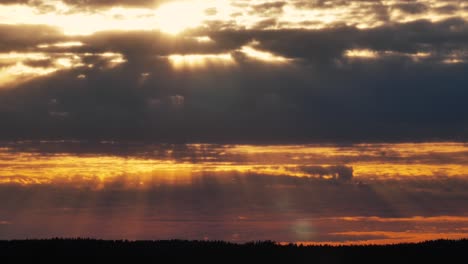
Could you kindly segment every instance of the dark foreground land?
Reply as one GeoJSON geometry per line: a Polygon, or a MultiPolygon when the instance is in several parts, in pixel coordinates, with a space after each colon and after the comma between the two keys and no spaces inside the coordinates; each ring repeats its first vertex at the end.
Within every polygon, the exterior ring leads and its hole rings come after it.
{"type": "Polygon", "coordinates": [[[468,263],[468,240],[453,241],[445,240],[440,240],[414,244],[405,244],[381,246],[310,246],[306,247],[293,245],[281,246],[271,242],[262,242],[242,244],[232,244],[224,242],[184,241],[177,240],[171,241],[139,241],[135,242],[121,241],[110,241],[79,239],[70,240],[58,239],[51,240],[0,241],[0,263],[13,263],[24,261],[31,263],[69,262],[92,263],[98,260],[107,263],[118,263],[122,262],[133,263],[141,262],[148,263],[285,263],[409,263],[468,263]]]}

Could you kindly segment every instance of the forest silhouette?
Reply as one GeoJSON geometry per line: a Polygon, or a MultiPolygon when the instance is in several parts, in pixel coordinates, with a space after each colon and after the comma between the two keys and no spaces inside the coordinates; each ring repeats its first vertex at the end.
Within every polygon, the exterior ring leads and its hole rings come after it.
{"type": "Polygon", "coordinates": [[[252,242],[243,244],[236,244],[220,241],[188,241],[180,240],[158,241],[129,241],[123,240],[113,241],[86,239],[53,239],[49,240],[24,240],[0,241],[0,257],[3,263],[11,263],[21,261],[27,261],[32,263],[45,261],[49,262],[104,261],[109,264],[123,261],[133,263],[143,261],[170,263],[325,263],[462,263],[468,263],[468,240],[440,240],[417,243],[388,245],[340,246],[321,245],[311,246],[305,246],[292,244],[286,245],[280,245],[271,241],[252,242]]]}

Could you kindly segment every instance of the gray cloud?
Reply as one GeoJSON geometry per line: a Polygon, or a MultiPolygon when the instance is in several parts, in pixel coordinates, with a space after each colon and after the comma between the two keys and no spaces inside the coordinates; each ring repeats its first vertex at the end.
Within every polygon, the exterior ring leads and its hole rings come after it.
{"type": "Polygon", "coordinates": [[[242,45],[244,43],[254,39],[258,40],[263,48],[283,55],[292,58],[304,59],[321,62],[329,62],[341,57],[346,49],[364,48],[380,51],[390,51],[411,53],[431,51],[437,54],[443,55],[452,51],[463,50],[467,48],[465,44],[468,28],[466,21],[459,19],[450,19],[438,23],[422,20],[404,24],[389,25],[367,30],[359,30],[353,27],[339,27],[330,29],[305,31],[301,30],[255,31],[232,31],[216,32],[211,36],[221,43],[242,45]]]}
{"type": "MultiPolygon", "coordinates": [[[[62,2],[66,4],[78,8],[76,9],[84,10],[94,8],[108,8],[116,6],[141,7],[154,7],[162,3],[167,2],[172,0],[62,0],[62,2]]],[[[47,1],[41,0],[2,0],[1,4],[25,4],[25,5],[41,7],[46,5],[47,1]]]]}
{"type": "MultiPolygon", "coordinates": [[[[6,127],[0,133],[3,139],[22,138],[143,139],[160,141],[253,142],[355,141],[382,140],[423,140],[432,139],[465,140],[468,127],[464,104],[467,97],[463,75],[466,70],[468,26],[463,19],[452,19],[434,23],[425,20],[361,30],[351,27],[341,27],[319,30],[246,30],[207,31],[202,29],[189,33],[194,36],[209,35],[214,42],[199,42],[187,35],[179,37],[166,35],[155,31],[101,32],[86,37],[65,37],[53,29],[40,27],[44,34],[19,34],[18,38],[2,41],[4,51],[38,51],[37,44],[74,40],[84,42],[82,47],[51,47],[40,51],[52,54],[67,52],[78,54],[102,52],[121,53],[127,62],[115,68],[105,68],[106,62],[99,56],[82,57],[85,64],[94,64],[94,68],[78,67],[33,80],[14,89],[0,91],[0,115],[6,127]],[[166,56],[173,54],[203,54],[232,53],[237,66],[227,68],[210,65],[196,69],[174,70],[166,56]],[[240,49],[256,40],[256,48],[295,60],[283,65],[273,65],[247,58],[240,49]],[[367,49],[376,52],[376,59],[346,58],[346,50],[367,49]],[[176,96],[183,98],[184,107],[174,107],[170,100],[176,96]],[[61,103],[52,111],[48,103],[55,98],[61,103]],[[422,52],[429,55],[416,60],[413,56],[422,52]],[[49,113],[69,113],[61,119],[49,113]],[[87,78],[80,80],[76,77],[81,75],[87,78]]],[[[37,28],[28,26],[3,27],[14,32],[27,32],[37,28]]],[[[28,65],[47,65],[47,61],[29,61],[28,65]]]]}
{"type": "Polygon", "coordinates": [[[437,13],[446,14],[450,14],[458,10],[460,8],[457,6],[452,4],[449,4],[439,7],[436,9],[437,13]]]}
{"type": "Polygon", "coordinates": [[[283,7],[288,3],[284,1],[277,1],[275,2],[268,2],[260,4],[253,5],[252,7],[252,11],[250,11],[251,14],[255,14],[256,15],[261,14],[265,16],[273,16],[281,14],[283,11],[283,7]]]}
{"type": "Polygon", "coordinates": [[[393,7],[402,11],[406,13],[413,14],[417,14],[425,12],[430,8],[428,6],[422,3],[414,2],[416,3],[407,3],[397,4],[393,6],[393,7]]]}
{"type": "Polygon", "coordinates": [[[44,43],[55,42],[61,40],[66,39],[61,31],[57,28],[52,27],[43,25],[12,25],[0,24],[0,35],[2,36],[2,40],[0,42],[0,51],[8,52],[11,51],[21,51],[27,49],[35,49],[36,45],[44,43]]]}

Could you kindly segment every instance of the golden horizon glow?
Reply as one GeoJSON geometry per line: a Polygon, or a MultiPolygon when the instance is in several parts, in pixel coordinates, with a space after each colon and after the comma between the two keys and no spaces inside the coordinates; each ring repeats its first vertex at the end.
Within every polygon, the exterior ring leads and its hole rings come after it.
{"type": "Polygon", "coordinates": [[[280,242],[281,245],[287,245],[291,243],[306,246],[317,246],[326,245],[335,246],[358,245],[392,245],[404,243],[418,243],[422,242],[442,239],[455,240],[466,239],[468,235],[466,232],[461,233],[456,231],[452,232],[415,232],[401,231],[397,232],[387,231],[350,231],[346,232],[341,232],[331,233],[330,235],[348,236],[350,238],[362,236],[367,236],[386,237],[388,238],[376,239],[354,240],[348,240],[336,242],[337,241],[322,241],[318,242],[310,241],[284,242],[280,242]]]}
{"type": "MultiPolygon", "coordinates": [[[[189,144],[182,147],[167,145],[132,145],[135,154],[113,155],[112,150],[119,147],[119,142],[103,142],[90,152],[73,153],[65,150],[80,149],[80,141],[28,141],[7,143],[0,147],[0,186],[6,190],[20,188],[26,197],[31,197],[31,202],[24,203],[20,196],[18,212],[30,214],[27,219],[45,220],[49,217],[62,217],[85,218],[99,226],[110,224],[102,221],[102,204],[121,213],[118,218],[124,226],[135,227],[130,223],[135,217],[152,227],[160,225],[160,221],[168,224],[189,226],[195,220],[196,224],[187,228],[207,227],[206,232],[213,232],[209,227],[215,222],[224,227],[220,232],[224,240],[242,241],[259,238],[244,235],[231,237],[231,223],[244,230],[265,230],[266,235],[283,244],[294,243],[308,245],[328,244],[335,245],[390,244],[414,242],[437,239],[459,239],[468,237],[468,215],[445,210],[436,202],[438,215],[426,210],[427,204],[414,203],[413,197],[440,197],[443,203],[454,200],[454,206],[463,209],[464,186],[468,178],[468,144],[452,142],[424,143],[329,145],[223,145],[189,144]],[[268,199],[266,205],[256,205],[255,210],[236,202],[227,212],[199,215],[188,212],[192,205],[183,203],[178,198],[196,197],[210,205],[211,194],[203,196],[205,187],[227,190],[226,195],[217,196],[222,201],[242,201],[246,199],[268,199]],[[312,169],[338,165],[353,166],[355,180],[338,182],[327,175],[315,177],[312,169]],[[344,201],[343,197],[354,194],[371,195],[377,199],[377,206],[373,202],[357,205],[369,211],[341,211],[342,203],[362,202],[359,197],[344,201]],[[306,200],[327,206],[326,201],[332,201],[322,217],[304,201],[306,200]],[[69,197],[62,207],[56,208],[55,200],[47,200],[63,193],[69,197]],[[36,208],[36,197],[40,208],[46,208],[47,214],[30,213],[30,208],[36,208]],[[379,214],[388,205],[396,214],[379,214]],[[157,210],[159,217],[147,216],[146,212],[157,210]],[[35,190],[49,190],[49,186],[55,190],[52,195],[35,190]],[[322,196],[318,188],[336,195],[332,197],[328,194],[322,196]],[[240,199],[228,197],[234,193],[228,190],[235,190],[240,199]],[[312,166],[311,172],[301,169],[305,166],[312,166]],[[283,177],[307,177],[300,180],[283,177]],[[60,144],[66,147],[60,152],[60,144]],[[458,181],[465,182],[457,187],[458,181]],[[447,177],[457,177],[452,181],[447,177]],[[86,212],[81,211],[84,205],[86,212]]],[[[112,230],[118,230],[118,238],[142,238],[148,233],[133,232],[131,237],[119,225],[112,230]]],[[[17,225],[20,218],[2,218],[0,220],[17,225]]],[[[97,232],[93,229],[93,234],[104,238],[111,234],[105,231],[97,232]]],[[[37,228],[36,221],[28,221],[24,226],[37,228]]],[[[170,230],[168,236],[186,235],[170,230]]],[[[42,223],[39,227],[52,232],[53,226],[48,229],[42,223]]],[[[67,227],[62,235],[69,235],[67,227]]]]}
{"type": "Polygon", "coordinates": [[[393,218],[395,217],[365,216],[359,216],[327,217],[316,219],[309,219],[313,222],[315,221],[331,222],[348,226],[350,230],[327,233],[327,235],[345,237],[340,241],[300,241],[280,242],[279,244],[286,245],[290,243],[307,246],[322,245],[340,246],[343,245],[387,245],[403,243],[416,243],[433,240],[444,239],[451,239],[455,240],[462,239],[466,239],[468,235],[466,226],[468,225],[468,216],[464,215],[439,215],[437,216],[416,216],[393,218]],[[350,225],[355,227],[349,227],[350,225]]]}
{"type": "MultiPolygon", "coordinates": [[[[268,146],[257,146],[245,145],[223,146],[222,157],[244,157],[239,160],[234,158],[223,161],[217,161],[216,157],[205,157],[199,162],[190,162],[191,158],[184,160],[176,160],[171,158],[172,152],[168,152],[168,157],[122,157],[107,155],[82,155],[66,154],[42,155],[38,153],[29,153],[25,152],[9,154],[7,149],[0,149],[0,182],[44,184],[49,184],[57,181],[61,182],[79,179],[85,182],[97,174],[102,182],[111,182],[123,175],[131,175],[144,183],[161,180],[176,179],[184,182],[204,172],[221,173],[249,173],[276,176],[307,177],[328,179],[330,175],[319,176],[301,169],[305,166],[324,166],[345,165],[353,168],[355,180],[401,180],[413,178],[420,178],[425,179],[441,177],[468,177],[468,162],[464,160],[441,163],[431,163],[429,155],[455,155],[468,152],[468,145],[461,143],[420,143],[418,144],[360,144],[347,147],[302,145],[268,146]],[[388,160],[381,154],[387,152],[392,154],[392,158],[388,160]],[[346,164],[335,162],[341,159],[348,159],[346,164]],[[418,161],[422,157],[430,160],[424,162],[418,161]],[[407,161],[415,158],[414,162],[407,161]],[[367,157],[367,161],[362,158],[367,157]]],[[[209,147],[201,145],[188,145],[196,154],[199,149],[209,147]]],[[[129,184],[134,181],[128,176],[129,184]]]]}
{"type": "Polygon", "coordinates": [[[460,216],[441,215],[437,216],[429,216],[427,217],[423,216],[401,217],[398,218],[394,217],[390,217],[366,216],[357,216],[335,217],[329,220],[339,220],[355,222],[365,221],[378,222],[417,222],[421,223],[428,222],[426,223],[443,222],[464,222],[468,223],[468,216],[460,216]]]}

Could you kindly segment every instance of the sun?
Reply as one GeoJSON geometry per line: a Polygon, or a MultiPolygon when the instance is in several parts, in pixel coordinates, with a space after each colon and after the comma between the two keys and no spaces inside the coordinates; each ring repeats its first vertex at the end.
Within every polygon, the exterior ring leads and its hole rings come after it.
{"type": "Polygon", "coordinates": [[[162,31],[172,34],[177,34],[187,29],[199,26],[207,18],[206,13],[206,5],[201,4],[197,1],[183,1],[181,2],[177,2],[169,3],[160,7],[156,12],[156,18],[158,27],[162,31]]]}

